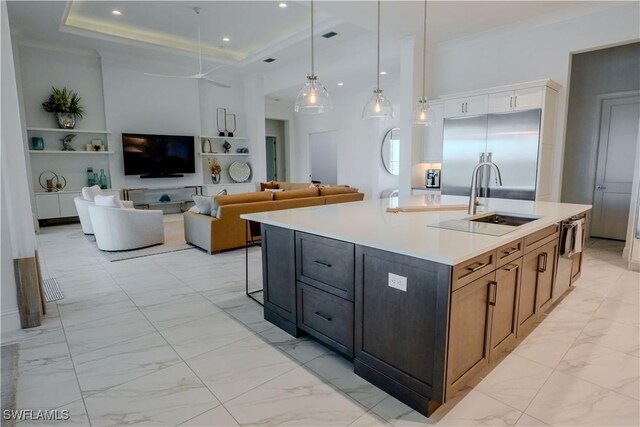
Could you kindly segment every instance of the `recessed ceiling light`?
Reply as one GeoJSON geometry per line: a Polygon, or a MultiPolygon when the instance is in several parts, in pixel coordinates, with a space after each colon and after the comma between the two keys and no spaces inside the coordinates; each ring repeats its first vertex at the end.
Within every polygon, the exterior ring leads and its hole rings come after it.
{"type": "Polygon", "coordinates": [[[118,10],[112,10],[112,14],[117,16],[121,16],[122,14],[122,12],[118,10]]]}
{"type": "Polygon", "coordinates": [[[224,42],[230,42],[230,38],[228,37],[223,37],[222,40],[224,42]]]}
{"type": "Polygon", "coordinates": [[[386,71],[382,71],[381,70],[380,75],[385,75],[388,73],[386,71]]]}
{"type": "Polygon", "coordinates": [[[278,6],[280,7],[278,8],[287,8],[287,3],[284,2],[280,2],[278,6]]]}
{"type": "Polygon", "coordinates": [[[342,82],[340,82],[336,84],[339,86],[344,86],[344,83],[342,82]]]}

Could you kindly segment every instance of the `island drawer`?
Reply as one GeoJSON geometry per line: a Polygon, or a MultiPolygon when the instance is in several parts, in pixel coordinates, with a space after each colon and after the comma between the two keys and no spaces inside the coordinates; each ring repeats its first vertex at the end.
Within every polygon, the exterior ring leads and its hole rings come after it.
{"type": "Polygon", "coordinates": [[[326,343],[349,357],[353,357],[353,303],[346,300],[303,283],[298,282],[298,327],[321,341],[326,343]]]}
{"type": "Polygon", "coordinates": [[[296,232],[296,277],[298,281],[308,284],[342,298],[353,301],[355,272],[354,265],[355,248],[354,244],[300,232],[296,232]]]}
{"type": "Polygon", "coordinates": [[[452,291],[454,291],[482,276],[495,270],[497,265],[496,258],[496,251],[492,250],[481,255],[475,257],[456,265],[453,267],[452,286],[452,291]]]}
{"type": "Polygon", "coordinates": [[[551,240],[553,240],[548,237],[553,236],[558,239],[559,233],[559,224],[553,224],[543,229],[524,237],[524,253],[528,253],[533,250],[536,249],[551,240]]]}
{"type": "Polygon", "coordinates": [[[498,247],[496,256],[497,260],[497,267],[501,267],[523,256],[524,252],[524,243],[523,239],[518,239],[502,246],[498,247]]]}

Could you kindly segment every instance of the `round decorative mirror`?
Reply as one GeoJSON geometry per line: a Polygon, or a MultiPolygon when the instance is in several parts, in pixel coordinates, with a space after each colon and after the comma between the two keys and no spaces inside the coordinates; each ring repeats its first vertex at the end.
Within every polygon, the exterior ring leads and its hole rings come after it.
{"type": "Polygon", "coordinates": [[[381,146],[381,156],[382,162],[387,172],[393,175],[399,175],[400,157],[400,128],[392,128],[386,132],[383,138],[381,146]]]}

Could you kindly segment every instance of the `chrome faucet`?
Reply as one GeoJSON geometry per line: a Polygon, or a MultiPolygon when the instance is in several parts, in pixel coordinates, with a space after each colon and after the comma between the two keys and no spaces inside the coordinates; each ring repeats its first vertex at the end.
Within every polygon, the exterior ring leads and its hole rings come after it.
{"type": "Polygon", "coordinates": [[[472,173],[471,190],[468,212],[469,215],[475,215],[477,211],[478,201],[477,203],[478,178],[478,174],[481,169],[485,166],[489,166],[495,170],[496,176],[496,183],[498,186],[502,186],[502,181],[501,174],[500,170],[496,164],[490,161],[484,161],[476,165],[472,173]]]}

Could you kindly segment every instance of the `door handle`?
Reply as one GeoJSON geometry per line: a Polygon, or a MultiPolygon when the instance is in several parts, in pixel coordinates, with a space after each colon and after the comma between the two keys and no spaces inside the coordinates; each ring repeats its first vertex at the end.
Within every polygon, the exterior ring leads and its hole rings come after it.
{"type": "Polygon", "coordinates": [[[324,315],[319,312],[314,312],[315,315],[326,321],[331,321],[332,319],[333,318],[324,315]]]}
{"type": "Polygon", "coordinates": [[[606,186],[601,185],[597,185],[596,188],[598,190],[605,190],[606,188],[606,186]]]}
{"type": "Polygon", "coordinates": [[[478,262],[475,266],[471,267],[472,266],[466,267],[467,270],[471,272],[475,272],[488,265],[487,263],[478,262]]]}
{"type": "Polygon", "coordinates": [[[508,249],[502,252],[506,256],[508,256],[518,251],[520,249],[517,247],[513,247],[508,249]]]}
{"type": "Polygon", "coordinates": [[[510,264],[502,268],[506,271],[509,272],[510,272],[514,270],[519,266],[515,264],[510,264]]]}
{"type": "Polygon", "coordinates": [[[547,261],[548,255],[546,252],[538,255],[538,272],[542,273],[546,272],[547,268],[547,261]],[[540,261],[541,257],[543,260],[543,265],[544,266],[540,267],[540,261]]]}
{"type": "Polygon", "coordinates": [[[489,305],[494,306],[496,305],[497,298],[498,284],[496,281],[493,281],[489,282],[490,287],[489,298],[489,305]]]}
{"type": "Polygon", "coordinates": [[[314,263],[321,265],[325,267],[330,268],[332,267],[332,265],[318,260],[315,260],[314,263]]]}

